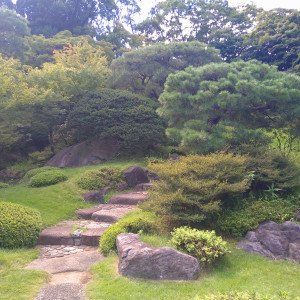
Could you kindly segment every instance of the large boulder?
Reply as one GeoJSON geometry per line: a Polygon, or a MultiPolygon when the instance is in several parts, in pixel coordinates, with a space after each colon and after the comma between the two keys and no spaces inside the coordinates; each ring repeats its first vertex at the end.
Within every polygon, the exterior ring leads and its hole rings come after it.
{"type": "Polygon", "coordinates": [[[105,161],[113,158],[117,155],[120,148],[118,143],[116,139],[110,138],[100,140],[96,139],[87,141],[71,146],[60,151],[46,163],[46,166],[63,167],[76,167],[101,163],[105,161]]]}
{"type": "Polygon", "coordinates": [[[237,244],[237,247],[247,252],[259,254],[271,259],[289,259],[297,261],[300,261],[300,227],[298,224],[288,221],[282,224],[278,224],[274,222],[270,221],[266,221],[258,226],[256,230],[248,232],[245,237],[245,240],[237,244]]]}
{"type": "Polygon", "coordinates": [[[149,178],[147,176],[145,172],[141,167],[137,166],[133,166],[123,171],[123,173],[126,179],[126,181],[129,187],[134,187],[138,184],[143,183],[147,183],[149,182],[149,178]]]}
{"type": "Polygon", "coordinates": [[[122,233],[117,236],[117,246],[119,257],[119,263],[118,267],[119,273],[125,276],[130,277],[158,280],[194,280],[198,278],[200,271],[200,265],[197,259],[191,256],[182,253],[170,247],[152,247],[141,241],[138,234],[128,233],[122,233]]]}

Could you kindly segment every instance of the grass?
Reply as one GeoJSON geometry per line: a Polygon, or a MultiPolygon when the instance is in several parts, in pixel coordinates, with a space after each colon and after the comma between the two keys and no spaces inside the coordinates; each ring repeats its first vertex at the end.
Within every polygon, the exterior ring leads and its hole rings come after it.
{"type": "Polygon", "coordinates": [[[49,276],[46,272],[35,271],[31,270],[23,270],[24,266],[26,265],[34,259],[38,257],[39,251],[35,250],[22,249],[14,250],[8,250],[0,249],[0,262],[2,263],[0,266],[0,300],[32,300],[36,295],[49,276]]]}
{"type": "MultiPolygon", "coordinates": [[[[292,299],[299,296],[300,276],[300,264],[284,261],[272,261],[257,255],[246,253],[244,251],[236,249],[233,242],[230,245],[232,253],[226,256],[217,266],[206,273],[202,274],[198,280],[190,282],[178,281],[154,281],[138,279],[130,279],[119,275],[117,271],[118,259],[116,255],[111,255],[105,260],[92,267],[92,271],[94,274],[93,280],[88,284],[87,290],[87,294],[90,300],[108,299],[112,300],[117,299],[122,295],[122,300],[133,299],[156,300],[169,299],[176,300],[193,299],[198,295],[200,296],[212,293],[216,294],[231,291],[253,291],[263,295],[269,294],[278,298],[281,292],[287,292],[292,299]]],[[[160,246],[168,244],[168,239],[156,236],[142,236],[142,240],[155,246],[160,246]]]]}
{"type": "MultiPolygon", "coordinates": [[[[70,178],[66,181],[55,185],[45,187],[35,188],[31,187],[27,184],[22,184],[14,185],[8,188],[0,190],[0,201],[3,201],[15,203],[38,209],[40,211],[42,218],[44,227],[56,224],[63,220],[76,218],[75,211],[82,208],[87,208],[95,205],[95,203],[88,203],[83,201],[82,194],[87,190],[80,189],[76,183],[79,178],[84,171],[92,169],[96,169],[107,166],[117,167],[124,170],[133,165],[137,164],[145,168],[145,162],[141,159],[139,160],[125,161],[119,160],[115,160],[99,165],[86,166],[77,168],[66,168],[61,170],[70,178]]],[[[111,192],[104,196],[106,201],[116,192],[111,192]]]]}

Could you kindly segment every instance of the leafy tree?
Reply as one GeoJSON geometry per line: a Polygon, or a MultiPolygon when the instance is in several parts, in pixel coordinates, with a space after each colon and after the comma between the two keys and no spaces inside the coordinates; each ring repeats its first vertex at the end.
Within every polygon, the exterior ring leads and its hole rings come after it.
{"type": "Polygon", "coordinates": [[[168,120],[170,129],[169,134],[176,134],[181,140],[181,145],[189,147],[201,152],[208,152],[217,150],[228,144],[250,143],[264,138],[262,130],[270,130],[286,128],[290,135],[299,136],[300,88],[300,80],[297,76],[276,71],[276,67],[266,65],[254,60],[247,62],[242,61],[231,63],[211,64],[198,68],[189,67],[184,71],[168,76],[165,89],[159,100],[162,105],[158,112],[168,120]]]}
{"type": "Polygon", "coordinates": [[[16,7],[18,13],[27,18],[30,23],[30,27],[32,31],[32,34],[42,34],[47,37],[51,37],[60,31],[68,30],[77,35],[89,33],[92,31],[88,26],[97,16],[97,0],[50,0],[46,1],[42,0],[17,0],[16,7]]]}
{"type": "Polygon", "coordinates": [[[15,12],[15,11],[3,8],[0,7],[0,52],[4,56],[8,57],[21,58],[23,57],[25,51],[29,48],[26,40],[23,36],[30,35],[30,31],[26,20],[15,12]]]}
{"type": "Polygon", "coordinates": [[[244,60],[256,59],[266,63],[278,66],[278,70],[283,71],[291,70],[300,73],[300,13],[298,10],[278,9],[274,9],[272,10],[261,13],[258,17],[258,23],[253,31],[245,37],[245,41],[246,49],[242,56],[244,60]]]}
{"type": "Polygon", "coordinates": [[[119,140],[121,147],[131,153],[139,154],[146,152],[164,141],[164,121],[156,114],[155,110],[158,106],[156,102],[138,95],[133,94],[129,92],[108,89],[104,89],[99,91],[91,93],[82,98],[74,107],[71,113],[71,126],[76,129],[78,139],[83,140],[88,138],[101,137],[113,137],[119,140]]]}
{"type": "Polygon", "coordinates": [[[229,7],[227,0],[213,0],[209,1],[197,0],[166,0],[158,3],[152,10],[152,16],[137,26],[138,31],[139,30],[152,40],[159,41],[187,41],[196,40],[210,45],[220,50],[221,55],[227,62],[240,55],[243,48],[243,34],[247,33],[253,24],[259,11],[254,5],[247,5],[241,8],[229,7]]]}
{"type": "Polygon", "coordinates": [[[220,61],[220,57],[218,55],[218,51],[204,44],[197,42],[189,42],[181,43],[170,43],[168,44],[158,43],[152,46],[144,47],[137,50],[126,53],[121,57],[113,61],[111,66],[113,74],[112,75],[112,86],[116,88],[125,89],[129,90],[135,93],[141,94],[151,98],[157,99],[163,90],[166,79],[169,74],[179,70],[183,70],[188,66],[200,66],[212,62],[216,62],[220,61]]]}

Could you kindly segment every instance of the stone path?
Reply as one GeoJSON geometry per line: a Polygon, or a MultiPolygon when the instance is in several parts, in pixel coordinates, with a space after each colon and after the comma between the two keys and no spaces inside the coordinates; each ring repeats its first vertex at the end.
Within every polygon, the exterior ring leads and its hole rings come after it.
{"type": "Polygon", "coordinates": [[[110,199],[109,204],[103,204],[87,209],[81,209],[76,212],[79,218],[78,220],[70,220],[64,221],[57,225],[44,229],[40,234],[37,247],[41,251],[39,258],[29,264],[25,269],[45,271],[52,275],[50,282],[41,290],[35,300],[88,300],[85,296],[85,285],[91,279],[91,275],[88,271],[92,265],[104,259],[98,250],[99,240],[104,231],[130,211],[134,209],[139,201],[145,201],[149,195],[142,189],[139,191],[128,193],[119,194],[117,200],[115,196],[110,199]]]}

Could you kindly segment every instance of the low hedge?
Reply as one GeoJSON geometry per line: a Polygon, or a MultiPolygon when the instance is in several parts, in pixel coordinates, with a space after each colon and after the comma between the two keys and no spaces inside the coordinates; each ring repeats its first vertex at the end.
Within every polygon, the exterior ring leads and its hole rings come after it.
{"type": "Polygon", "coordinates": [[[20,205],[6,202],[0,202],[0,247],[7,248],[30,247],[35,245],[39,235],[41,228],[42,224],[42,220],[40,214],[37,210],[20,205]]]}
{"type": "Polygon", "coordinates": [[[89,170],[83,173],[83,174],[77,182],[78,186],[82,188],[82,189],[91,190],[101,190],[105,187],[111,187],[112,189],[116,189],[119,182],[125,179],[125,178],[120,169],[116,168],[108,167],[104,167],[100,169],[89,170]]]}
{"type": "Polygon", "coordinates": [[[59,170],[59,168],[55,167],[54,167],[47,166],[43,167],[32,169],[26,172],[23,178],[24,179],[29,179],[38,174],[48,171],[59,170]]]}
{"type": "Polygon", "coordinates": [[[104,255],[108,255],[111,251],[116,250],[116,238],[118,234],[126,232],[137,233],[141,232],[146,233],[153,233],[157,231],[156,224],[157,226],[156,218],[154,214],[148,213],[135,213],[128,216],[111,226],[105,231],[101,237],[100,242],[100,252],[104,255]]]}
{"type": "Polygon", "coordinates": [[[62,182],[68,179],[68,178],[62,171],[58,170],[53,170],[49,171],[45,171],[36,175],[31,178],[30,182],[30,186],[33,187],[40,187],[52,185],[62,182]]]}
{"type": "Polygon", "coordinates": [[[181,250],[197,258],[199,262],[205,265],[210,264],[214,262],[219,258],[223,256],[230,251],[227,249],[227,243],[220,237],[216,236],[215,231],[205,231],[199,230],[185,226],[183,226],[174,230],[171,234],[172,237],[171,242],[175,245],[178,250],[181,250]]]}

